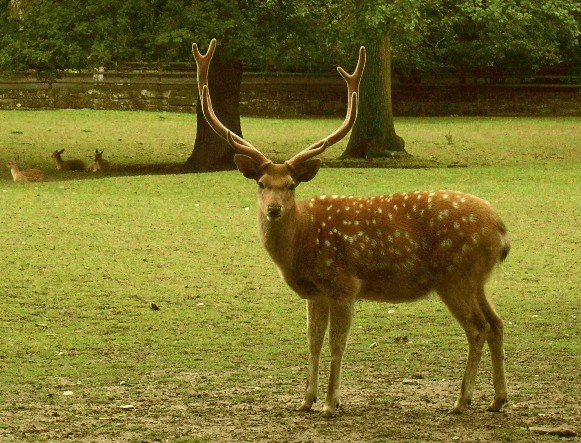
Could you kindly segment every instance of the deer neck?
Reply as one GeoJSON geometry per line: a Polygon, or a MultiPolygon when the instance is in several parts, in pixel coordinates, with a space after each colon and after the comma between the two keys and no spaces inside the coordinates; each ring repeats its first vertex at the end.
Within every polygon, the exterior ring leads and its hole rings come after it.
{"type": "Polygon", "coordinates": [[[278,219],[270,219],[263,213],[259,211],[259,228],[261,241],[271,257],[280,268],[287,269],[291,267],[298,253],[300,244],[305,236],[307,231],[308,216],[300,202],[291,207],[286,213],[278,219]]]}

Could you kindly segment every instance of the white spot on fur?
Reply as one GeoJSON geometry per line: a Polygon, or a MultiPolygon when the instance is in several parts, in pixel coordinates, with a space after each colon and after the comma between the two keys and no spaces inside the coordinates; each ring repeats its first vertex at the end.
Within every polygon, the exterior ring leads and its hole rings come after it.
{"type": "Polygon", "coordinates": [[[451,247],[453,243],[452,239],[448,238],[440,242],[440,246],[444,248],[449,248],[451,247]]]}
{"type": "Polygon", "coordinates": [[[472,242],[475,244],[477,244],[480,238],[479,234],[477,233],[473,233],[471,237],[472,238],[472,242]]]}

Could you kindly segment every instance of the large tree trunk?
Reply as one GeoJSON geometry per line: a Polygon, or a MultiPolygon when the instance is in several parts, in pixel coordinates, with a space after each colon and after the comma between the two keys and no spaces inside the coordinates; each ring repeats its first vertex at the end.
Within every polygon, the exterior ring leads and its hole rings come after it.
{"type": "Polygon", "coordinates": [[[394,127],[391,94],[391,41],[389,33],[378,40],[365,42],[368,56],[360,87],[360,98],[357,119],[351,133],[347,147],[341,158],[361,158],[387,156],[392,156],[395,151],[400,154],[406,154],[404,140],[397,135],[394,127]]]}
{"type": "MultiPolygon", "coordinates": [[[[237,59],[224,60],[220,56],[218,48],[210,66],[208,81],[213,108],[219,120],[233,132],[242,137],[239,106],[242,77],[242,63],[237,59]]],[[[197,131],[193,150],[187,161],[187,165],[197,171],[207,171],[229,169],[234,169],[235,165],[233,161],[234,153],[231,147],[210,128],[202,112],[200,99],[198,96],[197,105],[197,131]]]]}

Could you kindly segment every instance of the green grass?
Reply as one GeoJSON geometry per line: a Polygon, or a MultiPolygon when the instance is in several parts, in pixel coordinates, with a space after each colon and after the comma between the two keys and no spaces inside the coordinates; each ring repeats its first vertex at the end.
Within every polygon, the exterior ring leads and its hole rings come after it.
{"type": "MultiPolygon", "coordinates": [[[[487,441],[554,441],[554,437],[532,435],[526,426],[575,422],[579,417],[580,322],[580,219],[581,215],[579,119],[403,119],[396,124],[414,154],[428,159],[432,154],[446,164],[457,160],[471,167],[408,170],[323,168],[315,180],[298,188],[299,198],[325,193],[368,195],[420,189],[455,188],[487,198],[501,211],[514,244],[507,262],[495,273],[489,285],[496,305],[506,323],[506,351],[511,403],[500,417],[471,412],[464,418],[449,418],[443,411],[453,403],[463,369],[466,347],[464,335],[437,298],[403,306],[360,302],[344,367],[344,415],[330,423],[292,412],[300,402],[307,364],[304,305],[281,281],[256,236],[255,185],[235,172],[171,175],[113,176],[50,172],[47,182],[32,184],[12,183],[7,167],[0,179],[0,221],[3,252],[0,292],[2,303],[0,355],[0,442],[47,441],[289,441],[293,435],[332,440],[348,435],[361,441],[425,441],[427,428],[444,441],[458,435],[477,442],[473,429],[487,441]],[[419,373],[427,385],[417,406],[406,407],[398,383],[419,373]]],[[[121,112],[46,111],[38,112],[0,112],[0,160],[17,157],[23,165],[52,169],[50,153],[59,146],[85,159],[98,146],[116,165],[178,163],[188,156],[194,136],[195,118],[189,115],[121,112]]],[[[338,120],[244,120],[246,136],[272,156],[283,157],[333,130],[338,120]]],[[[492,395],[489,359],[484,357],[473,408],[480,412],[492,395]]],[[[327,373],[328,354],[324,356],[322,386],[327,373]]],[[[327,158],[337,157],[343,149],[337,145],[327,158]]]]}
{"type": "MultiPolygon", "coordinates": [[[[172,164],[184,162],[191,152],[195,135],[195,116],[188,114],[151,113],[118,111],[63,110],[59,111],[0,111],[0,138],[2,159],[18,158],[22,166],[39,166],[50,170],[54,167],[50,155],[56,148],[65,148],[64,158],[80,158],[89,161],[97,148],[105,150],[105,156],[119,166],[138,164],[172,164]]],[[[406,141],[407,150],[416,157],[436,161],[444,165],[464,165],[541,164],[554,161],[581,160],[581,139],[578,134],[581,118],[501,118],[447,117],[443,118],[402,118],[396,120],[396,130],[406,141]]],[[[340,124],[338,119],[272,119],[244,118],[242,123],[245,137],[271,157],[280,161],[288,158],[298,151],[332,132],[340,124]]],[[[343,140],[325,153],[325,159],[334,160],[344,151],[347,141],[343,140]]]]}

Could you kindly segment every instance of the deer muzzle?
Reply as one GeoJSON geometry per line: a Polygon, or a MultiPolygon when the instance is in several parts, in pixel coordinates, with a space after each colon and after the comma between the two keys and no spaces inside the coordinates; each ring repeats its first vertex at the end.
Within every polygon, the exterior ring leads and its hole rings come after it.
{"type": "Polygon", "coordinates": [[[282,214],[282,206],[278,204],[269,204],[267,208],[267,216],[270,218],[274,219],[279,218],[282,214]]]}

